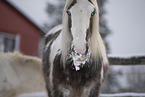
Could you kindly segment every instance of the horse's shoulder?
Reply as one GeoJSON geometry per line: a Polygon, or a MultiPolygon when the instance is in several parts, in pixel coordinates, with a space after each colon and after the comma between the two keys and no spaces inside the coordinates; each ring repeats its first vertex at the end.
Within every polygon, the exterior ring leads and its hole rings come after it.
{"type": "Polygon", "coordinates": [[[46,37],[50,34],[54,34],[62,29],[62,24],[61,24],[59,25],[58,25],[52,28],[46,35],[46,37]]]}
{"type": "Polygon", "coordinates": [[[56,38],[60,33],[62,29],[62,25],[61,24],[57,26],[56,26],[49,31],[45,36],[45,43],[47,43],[51,40],[56,38]]]}

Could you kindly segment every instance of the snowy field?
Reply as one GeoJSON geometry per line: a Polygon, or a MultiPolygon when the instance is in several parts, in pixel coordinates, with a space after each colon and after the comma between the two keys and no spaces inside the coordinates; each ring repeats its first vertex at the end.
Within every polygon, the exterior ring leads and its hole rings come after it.
{"type": "Polygon", "coordinates": [[[39,92],[37,93],[33,93],[27,94],[23,94],[17,97],[47,97],[47,94],[44,92],[39,92]]]}
{"type": "Polygon", "coordinates": [[[126,96],[131,97],[145,97],[145,93],[117,93],[115,94],[102,94],[99,96],[104,97],[128,97],[126,96]]]}
{"type": "MultiPolygon", "coordinates": [[[[134,97],[145,97],[145,93],[117,93],[115,94],[102,94],[99,96],[104,97],[125,97],[129,96],[134,97]]],[[[39,92],[39,93],[25,94],[18,96],[19,97],[47,97],[45,92],[39,92]]]]}

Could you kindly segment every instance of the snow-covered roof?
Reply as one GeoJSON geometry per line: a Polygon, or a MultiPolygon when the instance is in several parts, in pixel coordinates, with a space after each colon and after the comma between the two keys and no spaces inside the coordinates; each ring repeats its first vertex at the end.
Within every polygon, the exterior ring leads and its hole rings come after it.
{"type": "Polygon", "coordinates": [[[43,33],[41,34],[45,34],[46,33],[44,29],[38,24],[30,17],[22,10],[15,5],[14,3],[7,0],[4,2],[6,2],[10,5],[18,12],[28,20],[37,28],[43,33]]]}

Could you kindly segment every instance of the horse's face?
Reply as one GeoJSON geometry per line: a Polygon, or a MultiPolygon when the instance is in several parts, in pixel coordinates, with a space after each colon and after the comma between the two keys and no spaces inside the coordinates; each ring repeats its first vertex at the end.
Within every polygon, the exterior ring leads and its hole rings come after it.
{"type": "Polygon", "coordinates": [[[91,1],[92,0],[74,0],[70,6],[69,7],[67,11],[68,16],[69,28],[72,35],[73,39],[71,47],[73,50],[74,51],[78,53],[78,54],[82,54],[83,55],[88,51],[87,42],[89,41],[88,37],[89,33],[92,33],[89,30],[91,24],[91,20],[94,15],[95,17],[96,12],[96,8],[95,7],[91,1]]]}

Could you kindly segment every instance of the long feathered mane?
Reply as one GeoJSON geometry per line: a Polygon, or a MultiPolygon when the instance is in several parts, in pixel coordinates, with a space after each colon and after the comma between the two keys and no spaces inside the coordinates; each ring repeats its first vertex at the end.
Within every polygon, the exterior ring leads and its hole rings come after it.
{"type": "MultiPolygon", "coordinates": [[[[88,42],[88,46],[90,47],[91,53],[91,58],[95,59],[96,61],[100,59],[101,57],[103,60],[104,65],[106,63],[108,63],[108,60],[106,56],[106,52],[105,47],[99,32],[99,11],[98,6],[96,0],[88,0],[90,1],[95,5],[96,9],[96,13],[94,17],[93,18],[91,26],[92,24],[92,32],[91,32],[92,34],[90,40],[88,42]]],[[[63,17],[62,26],[63,26],[62,31],[62,59],[65,64],[66,59],[65,61],[68,51],[69,47],[70,48],[72,40],[71,32],[70,32],[68,24],[68,17],[66,13],[67,10],[71,3],[72,4],[73,2],[77,2],[79,0],[66,0],[66,2],[63,13],[63,17]]]]}

